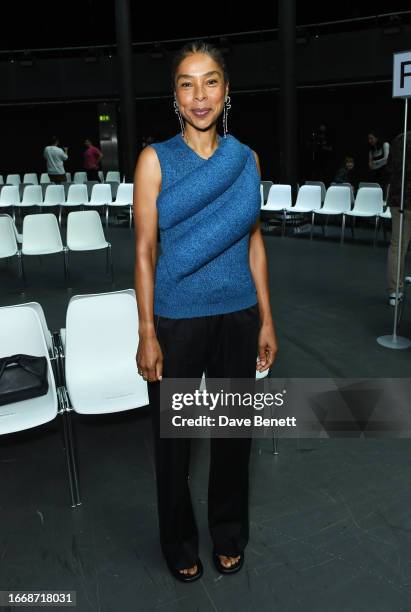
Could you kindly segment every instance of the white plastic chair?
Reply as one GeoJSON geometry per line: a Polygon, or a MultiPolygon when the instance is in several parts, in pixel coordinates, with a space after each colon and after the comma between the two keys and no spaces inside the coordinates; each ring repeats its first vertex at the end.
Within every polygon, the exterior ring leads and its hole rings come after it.
{"type": "Polygon", "coordinates": [[[116,182],[121,183],[120,176],[120,172],[118,171],[108,171],[106,175],[105,181],[108,182],[116,182]]]}
{"type": "Polygon", "coordinates": [[[351,205],[353,205],[355,200],[354,191],[353,185],[352,184],[348,182],[344,182],[340,183],[333,182],[329,184],[331,185],[329,186],[336,186],[340,187],[342,186],[349,187],[351,191],[351,205]]]}
{"type": "Polygon", "coordinates": [[[383,213],[383,193],[381,187],[360,187],[358,190],[353,209],[345,213],[345,214],[353,218],[352,233],[354,237],[354,221],[356,217],[375,217],[375,228],[373,245],[375,246],[377,238],[379,216],[383,213]]]}
{"type": "Polygon", "coordinates": [[[0,358],[16,354],[25,354],[46,357],[47,363],[48,393],[42,396],[0,406],[0,435],[8,434],[26,430],[39,426],[54,420],[59,413],[62,418],[65,454],[68,472],[72,508],[76,506],[75,489],[72,454],[73,450],[71,432],[68,428],[70,424],[65,411],[60,408],[63,406],[61,389],[56,389],[56,381],[51,362],[56,356],[51,359],[47,340],[44,334],[47,324],[41,320],[42,309],[40,305],[35,303],[30,303],[14,306],[0,307],[0,358]]]}
{"type": "MultiPolygon", "coordinates": [[[[298,190],[296,202],[294,206],[290,205],[285,211],[291,215],[293,214],[304,215],[320,209],[322,204],[321,197],[321,185],[302,185],[298,190]]],[[[311,226],[310,230],[312,233],[312,214],[311,217],[311,226]]]]}
{"type": "Polygon", "coordinates": [[[6,184],[10,185],[14,185],[16,186],[20,185],[21,181],[20,176],[19,174],[8,174],[6,178],[6,184]]]}
{"type": "Polygon", "coordinates": [[[325,185],[324,182],[320,181],[305,181],[305,183],[303,184],[307,185],[320,186],[321,188],[321,202],[323,203],[325,199],[326,193],[327,190],[325,185]]]}
{"type": "Polygon", "coordinates": [[[66,172],[66,182],[72,182],[72,177],[71,172],[66,172]]]}
{"type": "Polygon", "coordinates": [[[98,173],[98,177],[100,182],[103,183],[104,183],[104,175],[103,171],[99,170],[98,173]]]}
{"type": "Polygon", "coordinates": [[[48,174],[49,173],[42,173],[40,177],[40,184],[46,184],[51,183],[50,178],[48,174]]]}
{"type": "Polygon", "coordinates": [[[3,175],[0,175],[0,185],[4,185],[4,180],[3,175]]]}
{"type": "Polygon", "coordinates": [[[0,358],[20,353],[29,355],[46,357],[48,364],[48,377],[49,389],[47,395],[0,406],[0,434],[6,434],[31,428],[49,422],[57,416],[57,395],[53,371],[51,367],[48,348],[44,336],[41,323],[37,314],[31,307],[23,306],[16,306],[0,307],[0,358]]]}
{"type": "Polygon", "coordinates": [[[40,185],[31,184],[24,188],[23,197],[18,207],[26,207],[41,206],[43,202],[42,193],[42,189],[40,185]]]}
{"type": "Polygon", "coordinates": [[[9,214],[5,213],[0,213],[0,217],[7,217],[10,221],[12,225],[13,230],[16,238],[16,241],[21,244],[22,242],[22,234],[18,233],[18,231],[15,223],[13,219],[9,214]]]}
{"type": "Polygon", "coordinates": [[[107,249],[106,256],[106,273],[110,270],[111,280],[113,280],[113,270],[112,261],[111,244],[106,241],[99,213],[96,211],[93,210],[89,211],[70,212],[67,219],[67,256],[70,251],[91,251],[107,249]]]}
{"type": "Polygon", "coordinates": [[[292,205],[292,198],[291,185],[281,184],[274,184],[270,187],[266,204],[262,209],[264,213],[269,212],[282,212],[283,219],[282,220],[282,235],[284,236],[285,232],[286,212],[287,208],[292,205]]]}
{"type": "MultiPolygon", "coordinates": [[[[342,219],[341,236],[340,241],[343,242],[343,236],[345,225],[345,213],[351,209],[351,189],[347,186],[330,186],[327,191],[323,207],[317,210],[313,210],[312,215],[311,240],[312,238],[313,228],[315,221],[315,215],[318,214],[330,216],[337,215],[341,215],[342,219]]],[[[325,235],[325,227],[323,224],[323,232],[325,235]]]]}
{"type": "Polygon", "coordinates": [[[73,184],[69,187],[68,191],[65,204],[67,206],[76,206],[85,205],[88,203],[88,199],[87,186],[84,184],[73,184]]]}
{"type": "Polygon", "coordinates": [[[47,186],[44,196],[43,205],[45,207],[59,207],[65,203],[65,198],[64,185],[59,185],[51,184],[47,186]]]}
{"type": "MultiPolygon", "coordinates": [[[[63,245],[57,220],[54,214],[46,213],[42,214],[28,215],[24,218],[23,225],[23,239],[22,252],[23,256],[31,256],[35,255],[40,256],[50,254],[63,253],[65,280],[67,280],[68,271],[67,250],[63,245]]],[[[26,281],[24,270],[24,265],[22,265],[23,276],[24,284],[26,281]]],[[[21,259],[23,264],[24,258],[21,259]]]]}
{"type": "Polygon", "coordinates": [[[54,344],[53,336],[51,332],[48,327],[43,308],[38,302],[24,302],[26,303],[17,304],[12,307],[28,307],[33,309],[36,313],[40,321],[42,328],[47,347],[49,351],[49,355],[51,360],[56,359],[56,348],[54,344]]]}
{"type": "Polygon", "coordinates": [[[287,212],[304,213],[308,213],[321,208],[321,187],[318,185],[302,185],[298,191],[297,198],[295,205],[287,207],[287,212]]]}
{"type": "Polygon", "coordinates": [[[18,247],[14,223],[12,219],[9,215],[0,215],[0,259],[17,257],[19,276],[22,276],[21,253],[18,247]]]}
{"type": "Polygon", "coordinates": [[[87,173],[83,171],[79,171],[74,173],[74,177],[73,182],[76,184],[81,184],[86,182],[87,180],[87,173]]]}
{"type": "Polygon", "coordinates": [[[65,366],[66,386],[72,408],[80,414],[101,414],[124,411],[148,405],[147,382],[138,374],[135,358],[138,346],[138,316],[135,296],[129,290],[71,297],[67,310],[65,336],[65,366]]]}
{"type": "Polygon", "coordinates": [[[2,188],[0,194],[0,208],[12,208],[13,214],[13,219],[15,223],[15,214],[16,208],[20,203],[20,195],[18,186],[11,185],[7,185],[2,188]]]}
{"type": "Polygon", "coordinates": [[[109,203],[106,209],[106,228],[109,224],[109,208],[127,208],[129,211],[129,228],[132,224],[132,217],[133,195],[133,183],[120,183],[117,192],[115,201],[109,203]]]}
{"type": "Polygon", "coordinates": [[[70,415],[72,410],[84,415],[106,414],[135,409],[148,405],[149,401],[146,381],[138,374],[135,358],[138,346],[138,316],[135,296],[130,290],[107,293],[75,296],[70,300],[67,310],[66,327],[61,336],[64,341],[65,381],[67,414],[70,415]]]}
{"type": "Polygon", "coordinates": [[[107,212],[108,206],[112,201],[112,196],[111,189],[110,185],[104,184],[95,184],[92,189],[91,196],[87,206],[96,207],[103,207],[107,212]]]}
{"type": "Polygon", "coordinates": [[[25,173],[23,177],[23,183],[27,184],[38,185],[38,177],[36,173],[25,173]]]}
{"type": "Polygon", "coordinates": [[[72,207],[85,206],[88,202],[88,197],[87,186],[84,184],[71,184],[67,192],[66,201],[60,206],[59,222],[61,226],[62,212],[64,208],[72,207]]]}
{"type": "Polygon", "coordinates": [[[262,209],[265,203],[264,198],[264,189],[262,184],[260,184],[260,208],[262,209]]]}

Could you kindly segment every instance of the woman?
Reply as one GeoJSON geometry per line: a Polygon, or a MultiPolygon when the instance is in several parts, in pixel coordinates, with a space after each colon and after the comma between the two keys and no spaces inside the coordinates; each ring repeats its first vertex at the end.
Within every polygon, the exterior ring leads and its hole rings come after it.
{"type": "Polygon", "coordinates": [[[384,190],[387,182],[386,167],[388,159],[390,146],[388,142],[384,142],[380,140],[378,134],[375,130],[368,133],[369,153],[369,160],[370,178],[371,182],[379,183],[384,190]]]}
{"type": "MultiPolygon", "coordinates": [[[[223,56],[218,48],[199,40],[183,47],[175,56],[172,77],[175,110],[180,122],[181,132],[165,141],[151,144],[141,151],[136,165],[134,181],[134,207],[136,240],[135,286],[139,320],[139,343],[136,359],[139,373],[147,380],[154,436],[158,508],[161,548],[170,571],[179,581],[190,582],[202,577],[203,567],[198,555],[198,533],[188,486],[189,440],[160,437],[159,419],[160,387],[162,377],[200,379],[204,371],[210,377],[255,377],[255,370],[266,371],[273,362],[277,347],[270,306],[266,255],[258,221],[260,205],[260,175],[258,155],[227,132],[228,92],[229,81],[223,56]],[[157,224],[160,229],[162,252],[157,264],[157,224]],[[217,122],[223,110],[224,137],[217,133],[217,122]]],[[[208,521],[213,544],[213,558],[216,568],[222,573],[233,573],[241,569],[248,537],[248,467],[251,439],[211,438],[210,443],[210,464],[208,498],[208,521]]]]}

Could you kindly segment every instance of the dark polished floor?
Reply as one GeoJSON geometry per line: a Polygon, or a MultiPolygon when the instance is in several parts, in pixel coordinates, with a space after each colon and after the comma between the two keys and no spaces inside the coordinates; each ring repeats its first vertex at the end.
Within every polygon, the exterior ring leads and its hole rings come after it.
{"type": "MultiPolygon", "coordinates": [[[[151,433],[147,408],[120,414],[86,418],[75,415],[83,505],[75,509],[70,508],[59,421],[25,432],[2,437],[0,447],[0,590],[76,590],[77,610],[110,612],[266,610],[284,612],[411,612],[411,442],[406,439],[293,439],[280,441],[278,456],[273,455],[270,439],[254,439],[251,463],[251,536],[244,569],[236,576],[219,576],[212,565],[207,527],[207,497],[208,441],[199,439],[192,443],[192,472],[190,484],[200,532],[200,552],[205,568],[204,578],[192,585],[178,584],[167,571],[158,547],[155,490],[151,433]]],[[[386,304],[385,285],[386,243],[371,247],[372,231],[359,228],[355,241],[338,244],[338,228],[330,227],[325,240],[320,233],[311,243],[305,234],[292,237],[266,236],[272,303],[280,349],[272,375],[280,377],[410,377],[410,351],[391,351],[378,346],[375,337],[392,331],[392,309],[386,304]]],[[[100,253],[76,254],[71,257],[71,291],[64,288],[62,260],[55,255],[25,262],[28,284],[25,295],[21,295],[13,266],[0,262],[0,306],[33,300],[42,303],[51,331],[64,326],[66,306],[71,295],[131,287],[133,282],[133,234],[126,226],[109,228],[108,237],[113,245],[115,280],[114,288],[104,275],[104,256],[100,253]]],[[[400,332],[411,338],[411,301],[407,301],[400,332]]]]}

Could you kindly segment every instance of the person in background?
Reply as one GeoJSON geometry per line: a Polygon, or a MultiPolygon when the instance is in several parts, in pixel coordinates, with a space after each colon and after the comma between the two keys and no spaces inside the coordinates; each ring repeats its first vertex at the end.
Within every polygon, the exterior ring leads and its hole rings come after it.
{"type": "Polygon", "coordinates": [[[380,139],[378,131],[374,130],[368,133],[369,153],[370,182],[374,182],[379,183],[384,190],[388,181],[387,180],[387,172],[386,166],[389,154],[390,147],[389,143],[380,139]]]}
{"type": "Polygon", "coordinates": [[[47,164],[47,172],[52,183],[61,183],[66,181],[66,174],[64,166],[64,161],[68,160],[67,147],[61,148],[59,145],[59,137],[53,136],[50,141],[50,144],[44,148],[43,156],[47,164]]]}
{"type": "MultiPolygon", "coordinates": [[[[399,239],[401,192],[403,148],[403,140],[404,136],[402,132],[393,140],[387,163],[387,173],[390,183],[389,205],[392,217],[392,227],[391,240],[388,252],[387,271],[387,287],[389,295],[389,304],[395,307],[399,239]]],[[[404,196],[403,235],[401,253],[400,282],[398,299],[403,299],[405,257],[411,238],[411,156],[408,154],[406,158],[405,173],[404,196]]],[[[411,145],[411,130],[406,133],[406,143],[407,151],[410,151],[411,145]]]]}
{"type": "Polygon", "coordinates": [[[87,181],[99,181],[98,172],[100,168],[100,162],[103,156],[102,152],[98,148],[94,146],[91,140],[88,138],[83,142],[86,149],[84,153],[84,168],[87,173],[87,181]]]}
{"type": "Polygon", "coordinates": [[[333,181],[338,184],[345,183],[349,183],[353,185],[355,179],[354,172],[354,158],[350,156],[346,156],[344,160],[344,164],[338,171],[333,181]]]}

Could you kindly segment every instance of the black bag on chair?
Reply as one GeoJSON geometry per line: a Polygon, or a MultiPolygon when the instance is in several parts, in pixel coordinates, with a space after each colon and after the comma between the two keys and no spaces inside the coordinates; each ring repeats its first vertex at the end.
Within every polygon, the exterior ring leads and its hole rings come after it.
{"type": "Polygon", "coordinates": [[[47,374],[47,358],[22,354],[17,354],[11,356],[0,358],[0,405],[3,405],[28,399],[40,396],[47,394],[49,388],[47,374]]]}

